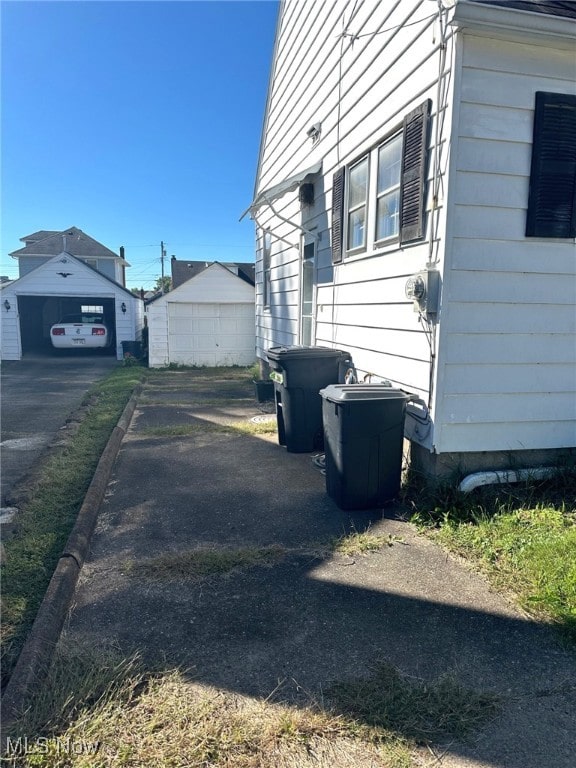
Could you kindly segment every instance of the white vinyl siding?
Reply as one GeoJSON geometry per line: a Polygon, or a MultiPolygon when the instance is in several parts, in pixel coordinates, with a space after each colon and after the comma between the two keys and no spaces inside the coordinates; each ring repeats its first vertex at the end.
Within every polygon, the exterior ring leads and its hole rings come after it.
{"type": "Polygon", "coordinates": [[[575,93],[573,52],[482,38],[469,35],[463,38],[462,97],[454,166],[450,271],[445,274],[438,396],[436,408],[435,444],[437,451],[500,451],[573,447],[576,443],[576,255],[573,241],[525,237],[535,95],[538,90],[575,93]]]}
{"type": "MultiPolygon", "coordinates": [[[[429,400],[432,374],[431,427],[422,444],[438,454],[575,447],[576,443],[576,262],[574,240],[525,237],[536,91],[575,93],[573,48],[534,29],[525,35],[520,28],[530,15],[518,12],[515,30],[484,28],[476,34],[447,24],[444,55],[435,3],[421,0],[307,3],[286,0],[282,5],[259,162],[256,194],[321,161],[313,206],[300,206],[297,191],[274,200],[275,213],[265,204],[257,212],[258,227],[271,228],[270,311],[262,312],[262,252],[257,253],[257,351],[263,358],[270,345],[299,343],[301,267],[298,244],[303,226],[317,235],[314,344],[346,349],[352,355],[360,376],[386,379],[429,400]],[[404,245],[391,229],[376,232],[375,200],[395,191],[377,183],[375,162],[369,172],[368,212],[355,240],[345,223],[350,215],[362,220],[363,201],[347,197],[350,169],[402,129],[404,118],[425,103],[430,104],[423,233],[404,245]],[[404,292],[406,280],[430,263],[441,274],[441,302],[434,339],[430,339],[404,292]],[[333,180],[341,179],[340,169],[346,169],[342,202],[342,248],[332,256],[333,180]],[[321,123],[321,139],[313,144],[306,133],[314,123],[321,123]]],[[[485,5],[478,13],[495,14],[499,9],[485,5]]]]}
{"type": "MultiPolygon", "coordinates": [[[[274,201],[274,209],[283,217],[311,229],[318,235],[316,257],[315,344],[343,348],[352,353],[360,374],[388,378],[426,396],[429,378],[430,348],[418,319],[404,295],[406,277],[423,268],[429,256],[424,242],[400,250],[396,237],[385,238],[375,251],[377,151],[381,144],[397,134],[405,116],[435,94],[438,65],[438,42],[432,34],[431,4],[422,0],[405,0],[401,3],[306,3],[290,0],[283,4],[259,166],[258,191],[268,188],[322,159],[322,174],[315,180],[315,203],[302,208],[296,191],[274,201]],[[331,221],[332,177],[337,169],[360,160],[372,151],[373,159],[370,221],[365,244],[345,255],[343,263],[333,266],[331,252],[331,221]],[[339,36],[354,7],[355,15],[348,29],[358,36],[354,41],[339,36]],[[321,139],[314,144],[307,136],[307,130],[316,122],[321,122],[321,139]]],[[[270,345],[299,343],[301,267],[298,229],[276,218],[269,207],[263,206],[257,213],[258,226],[272,228],[271,311],[263,312],[261,248],[257,254],[257,351],[263,358],[270,345]]]]}

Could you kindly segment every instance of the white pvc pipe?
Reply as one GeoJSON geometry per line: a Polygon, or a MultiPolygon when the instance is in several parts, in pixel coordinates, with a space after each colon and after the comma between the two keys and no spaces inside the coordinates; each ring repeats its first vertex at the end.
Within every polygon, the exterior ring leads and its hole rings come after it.
{"type": "Polygon", "coordinates": [[[473,473],[464,478],[459,485],[459,490],[464,493],[469,493],[477,487],[494,484],[503,484],[542,479],[549,477],[555,474],[560,470],[556,467],[536,467],[513,470],[504,470],[486,471],[473,473]]]}

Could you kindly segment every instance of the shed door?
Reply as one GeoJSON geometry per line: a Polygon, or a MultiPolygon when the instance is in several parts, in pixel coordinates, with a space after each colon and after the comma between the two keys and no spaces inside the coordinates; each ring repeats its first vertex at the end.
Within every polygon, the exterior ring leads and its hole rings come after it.
{"type": "Polygon", "coordinates": [[[237,365],[251,365],[255,359],[255,317],[253,304],[219,304],[213,303],[197,304],[168,302],[169,349],[169,359],[171,363],[186,365],[226,366],[237,365]]]}

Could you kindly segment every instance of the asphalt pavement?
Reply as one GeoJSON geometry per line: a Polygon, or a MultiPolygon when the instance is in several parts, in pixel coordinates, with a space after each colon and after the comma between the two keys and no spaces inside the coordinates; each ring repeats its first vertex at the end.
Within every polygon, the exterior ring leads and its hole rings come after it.
{"type": "Polygon", "coordinates": [[[119,363],[114,357],[101,355],[63,356],[38,355],[26,357],[19,361],[3,361],[1,365],[1,429],[0,454],[1,470],[0,507],[12,506],[11,492],[38,460],[47,447],[53,444],[67,427],[75,411],[79,408],[86,393],[93,384],[110,373],[119,363]]]}
{"type": "Polygon", "coordinates": [[[485,580],[417,532],[394,505],[367,512],[342,512],[326,493],[325,479],[309,454],[288,453],[273,437],[245,433],[243,427],[270,411],[255,400],[250,382],[196,371],[171,371],[145,385],[116,461],[89,554],[82,570],[65,636],[98,645],[111,643],[129,653],[137,650],[154,668],[180,666],[197,682],[256,697],[268,697],[281,683],[284,696],[297,703],[303,690],[320,700],[330,682],[367,675],[376,663],[390,663],[403,674],[431,680],[448,673],[473,690],[496,693],[503,703],[499,716],[467,742],[451,742],[434,765],[450,768],[573,768],[576,750],[576,661],[551,629],[532,620],[490,589],[485,580]],[[156,556],[199,549],[278,548],[277,561],[202,579],[176,578],[160,581],[133,570],[156,556]],[[335,537],[368,529],[387,538],[388,544],[376,553],[347,557],[335,554],[329,544],[335,537]]]}

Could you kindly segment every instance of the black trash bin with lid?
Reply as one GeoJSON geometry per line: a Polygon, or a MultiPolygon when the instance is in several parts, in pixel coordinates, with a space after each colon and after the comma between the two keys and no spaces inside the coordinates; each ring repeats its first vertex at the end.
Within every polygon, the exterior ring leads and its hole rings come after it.
{"type": "Polygon", "coordinates": [[[324,429],[324,443],[326,458],[326,488],[328,493],[341,509],[348,510],[377,508],[395,497],[400,491],[406,403],[412,398],[403,391],[384,384],[353,384],[349,385],[331,385],[321,391],[324,429]]]}
{"type": "Polygon", "coordinates": [[[142,356],[142,341],[127,340],[123,340],[122,342],[123,358],[133,358],[140,359],[142,356]]]}
{"type": "Polygon", "coordinates": [[[323,435],[322,402],[319,392],[321,388],[337,383],[344,370],[352,365],[349,353],[342,350],[318,346],[276,346],[266,352],[275,385],[275,397],[279,444],[285,446],[289,452],[308,452],[322,448],[323,435]]]}

